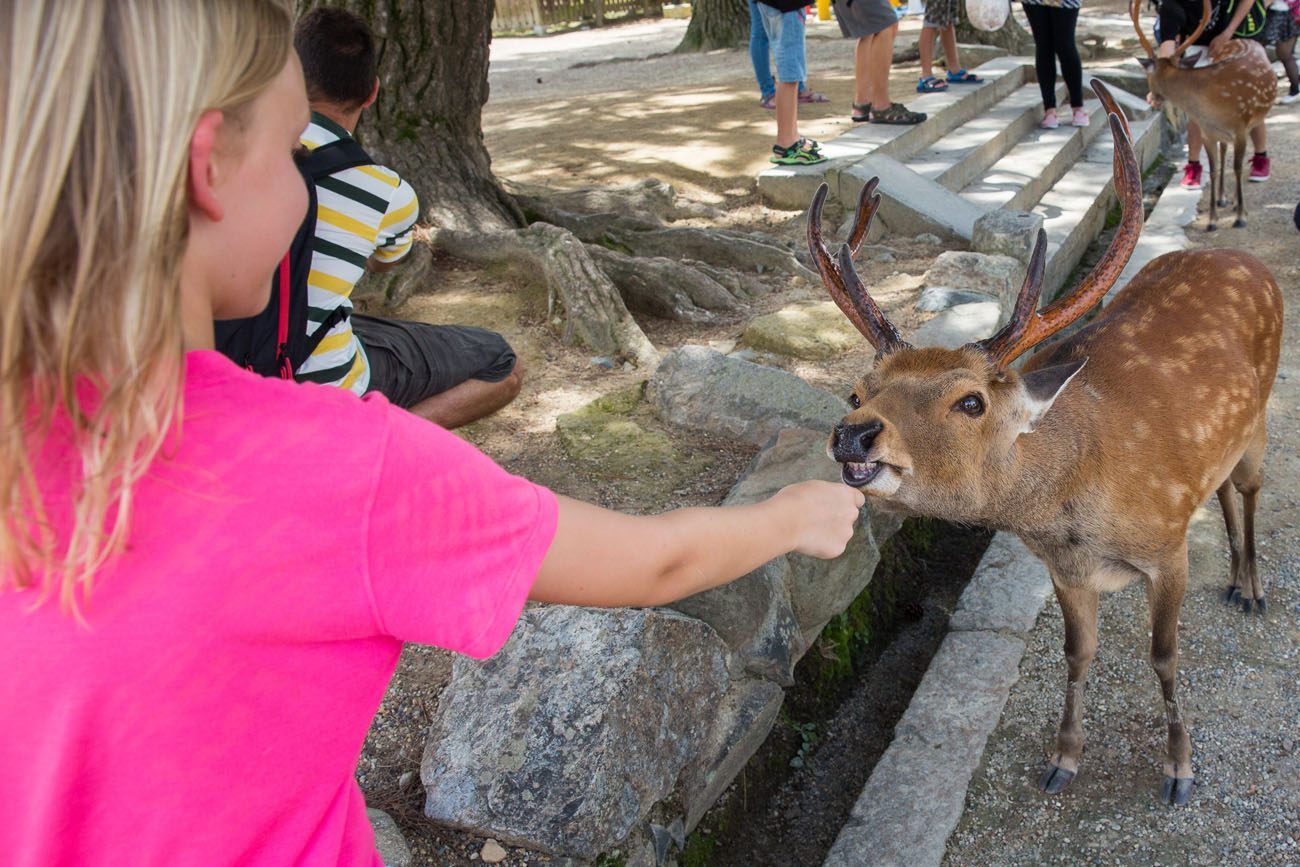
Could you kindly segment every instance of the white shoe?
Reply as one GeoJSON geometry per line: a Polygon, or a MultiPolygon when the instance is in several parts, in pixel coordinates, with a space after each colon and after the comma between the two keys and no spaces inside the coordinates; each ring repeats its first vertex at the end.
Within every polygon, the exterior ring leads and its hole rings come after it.
{"type": "Polygon", "coordinates": [[[1282,97],[1277,101],[1281,104],[1292,104],[1300,100],[1300,92],[1296,93],[1290,93],[1282,97]]]}

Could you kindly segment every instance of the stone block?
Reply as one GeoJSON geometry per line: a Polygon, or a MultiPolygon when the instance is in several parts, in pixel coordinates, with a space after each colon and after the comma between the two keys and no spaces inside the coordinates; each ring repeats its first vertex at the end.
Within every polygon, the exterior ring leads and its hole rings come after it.
{"type": "Polygon", "coordinates": [[[897,159],[880,153],[873,153],[838,172],[838,195],[840,202],[856,202],[862,186],[873,177],[880,177],[878,190],[884,200],[875,217],[885,232],[911,236],[928,231],[949,240],[970,241],[975,222],[984,212],[952,191],[910,169],[897,159]]]}
{"type": "Polygon", "coordinates": [[[375,834],[375,846],[381,857],[385,867],[410,867],[412,860],[412,853],[395,821],[384,811],[368,807],[366,812],[375,834]]]}
{"type": "Polygon", "coordinates": [[[961,304],[941,312],[918,328],[908,339],[914,346],[955,348],[969,342],[987,337],[993,333],[1001,318],[1001,307],[996,301],[961,304]]]}
{"type": "Polygon", "coordinates": [[[771,314],[760,316],[750,321],[743,332],[742,339],[747,345],[755,349],[795,358],[818,360],[829,359],[862,345],[863,337],[832,301],[795,303],[771,314]]]}
{"type": "Polygon", "coordinates": [[[1005,311],[1012,308],[1023,280],[1025,267],[1011,256],[993,253],[958,251],[945,251],[938,256],[923,277],[922,297],[916,306],[923,310],[941,310],[967,303],[976,303],[993,300],[1005,311]]]}
{"type": "Polygon", "coordinates": [[[949,628],[953,631],[986,630],[1019,633],[1027,633],[1033,626],[1045,600],[1051,592],[1051,581],[1046,566],[1013,534],[1002,532],[995,535],[961,597],[956,610],[950,618],[949,628]]]}
{"type": "Polygon", "coordinates": [[[694,619],[663,610],[600,610],[561,606],[534,606],[526,610],[506,647],[486,662],[458,657],[433,719],[421,767],[426,816],[480,835],[555,854],[589,859],[617,846],[644,819],[652,806],[672,793],[683,768],[698,757],[711,730],[716,707],[730,687],[724,644],[708,626],[694,619]]]}
{"type": "Polygon", "coordinates": [[[1008,256],[1016,260],[1023,266],[1028,266],[1038,233],[1043,225],[1043,217],[1039,214],[1023,211],[996,209],[981,216],[975,222],[970,245],[973,252],[1008,256]]]}
{"type": "Polygon", "coordinates": [[[713,432],[761,445],[786,427],[802,427],[828,431],[844,414],[847,406],[841,398],[811,386],[798,377],[785,371],[725,356],[701,346],[686,346],[668,353],[660,364],[650,382],[648,396],[655,413],[663,420],[682,427],[713,432]]]}

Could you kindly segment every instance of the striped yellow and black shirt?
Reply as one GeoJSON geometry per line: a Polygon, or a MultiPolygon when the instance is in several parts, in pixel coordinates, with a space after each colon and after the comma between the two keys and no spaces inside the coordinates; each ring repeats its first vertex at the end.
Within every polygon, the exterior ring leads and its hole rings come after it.
{"type": "MultiPolygon", "coordinates": [[[[342,170],[317,183],[317,218],[308,286],[308,333],[340,306],[351,308],[350,296],[372,256],[382,263],[394,262],[405,256],[411,248],[413,229],[418,217],[418,201],[413,188],[390,169],[375,164],[342,170]]],[[[354,334],[349,320],[332,327],[311,356],[296,371],[297,380],[338,385],[363,395],[369,384],[369,371],[365,354],[354,334]]],[[[311,122],[301,136],[302,144],[310,150],[349,135],[348,131],[322,115],[313,112],[311,122]]]]}

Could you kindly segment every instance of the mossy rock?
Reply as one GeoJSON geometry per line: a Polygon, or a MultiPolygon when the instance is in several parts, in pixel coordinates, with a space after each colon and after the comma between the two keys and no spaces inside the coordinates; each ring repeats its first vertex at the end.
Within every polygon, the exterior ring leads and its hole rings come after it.
{"type": "Polygon", "coordinates": [[[604,478],[645,480],[653,477],[674,480],[685,478],[703,469],[707,461],[701,456],[682,453],[665,433],[642,425],[641,420],[649,419],[649,413],[638,413],[642,405],[645,383],[638,384],[599,398],[577,411],[557,418],[557,432],[563,450],[587,472],[604,478]]]}
{"type": "Polygon", "coordinates": [[[861,345],[862,337],[833,302],[806,302],[788,306],[774,313],[753,319],[746,328],[742,337],[744,343],[754,349],[796,358],[815,360],[829,359],[861,345]]]}

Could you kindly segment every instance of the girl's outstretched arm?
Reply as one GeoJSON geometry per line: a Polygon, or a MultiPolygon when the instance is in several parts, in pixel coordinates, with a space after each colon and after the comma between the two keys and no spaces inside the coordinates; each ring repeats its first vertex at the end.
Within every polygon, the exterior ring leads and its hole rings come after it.
{"type": "Polygon", "coordinates": [[[844,552],[865,497],[857,490],[836,482],[808,481],[788,486],[767,500],[752,505],[705,508],[685,508],[653,516],[631,516],[560,496],[557,532],[529,596],[532,600],[594,606],[649,606],[665,604],[737,578],[773,558],[792,551],[827,559],[844,552]]]}

